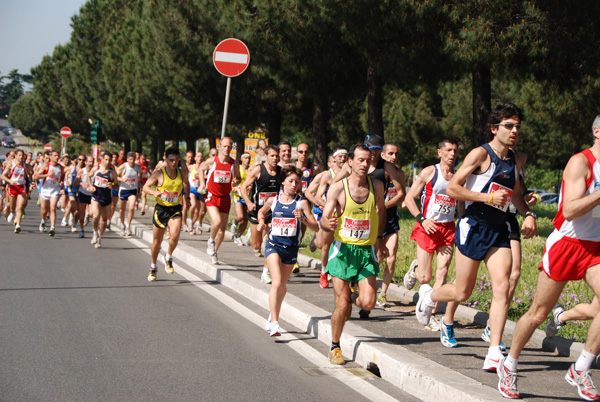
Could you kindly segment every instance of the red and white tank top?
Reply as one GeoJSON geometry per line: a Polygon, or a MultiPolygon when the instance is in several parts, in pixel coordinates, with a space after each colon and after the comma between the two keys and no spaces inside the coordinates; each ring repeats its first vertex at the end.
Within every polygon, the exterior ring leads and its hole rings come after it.
{"type": "Polygon", "coordinates": [[[232,186],[232,181],[234,177],[234,166],[233,162],[221,163],[219,154],[214,160],[213,164],[209,170],[207,182],[207,191],[213,195],[222,197],[229,196],[232,186]]]}
{"type": "Polygon", "coordinates": [[[10,172],[9,177],[11,180],[15,181],[15,185],[20,186],[22,186],[26,184],[26,176],[25,167],[23,166],[18,166],[14,160],[12,162],[12,167],[10,172]]]}
{"type": "Polygon", "coordinates": [[[53,190],[59,188],[61,176],[62,176],[62,165],[52,166],[49,162],[46,166],[46,170],[45,174],[51,173],[49,174],[51,175],[43,179],[42,185],[42,189],[53,190]]]}
{"type": "Polygon", "coordinates": [[[433,177],[426,185],[423,189],[421,197],[422,212],[425,218],[433,220],[440,223],[454,221],[456,218],[456,200],[447,195],[446,191],[449,181],[445,180],[440,170],[439,163],[433,166],[435,171],[433,177]]]}
{"type": "MultiPolygon", "coordinates": [[[[552,223],[561,235],[581,240],[600,241],[600,206],[597,206],[587,213],[570,221],[565,220],[562,212],[563,204],[564,181],[563,179],[559,196],[559,206],[558,211],[552,223]]],[[[590,177],[586,181],[586,191],[584,196],[589,195],[600,189],[600,164],[589,148],[581,152],[587,159],[591,173],[590,177]]]]}

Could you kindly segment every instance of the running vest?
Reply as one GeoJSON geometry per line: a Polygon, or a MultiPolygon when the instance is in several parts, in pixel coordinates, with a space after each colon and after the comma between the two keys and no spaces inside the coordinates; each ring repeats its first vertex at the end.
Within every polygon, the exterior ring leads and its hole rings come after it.
{"type": "Polygon", "coordinates": [[[69,176],[68,179],[68,186],[71,191],[75,191],[76,187],[77,188],[74,183],[77,175],[77,166],[75,165],[73,170],[69,176]]]}
{"type": "Polygon", "coordinates": [[[163,184],[160,186],[156,186],[156,190],[162,193],[162,197],[156,197],[156,201],[158,205],[165,206],[174,206],[179,205],[182,197],[183,187],[183,182],[180,169],[179,168],[175,169],[177,174],[176,179],[171,179],[167,173],[166,168],[162,168],[161,171],[163,175],[163,184]]]}
{"type": "MultiPolygon", "coordinates": [[[[88,168],[83,168],[83,173],[81,181],[83,183],[87,183],[87,179],[89,172],[87,169],[88,168]]],[[[80,186],[79,191],[82,194],[90,196],[91,194],[91,192],[89,190],[89,188],[85,188],[82,186],[80,186]]],[[[92,179],[92,183],[93,185],[93,181],[92,179]]]]}
{"type": "Polygon", "coordinates": [[[141,183],[144,184],[148,179],[150,174],[149,171],[147,164],[140,164],[141,174],[141,183]]]}
{"type": "Polygon", "coordinates": [[[334,233],[334,236],[336,240],[346,244],[361,245],[374,245],[377,239],[378,233],[378,214],[376,210],[375,199],[372,181],[371,177],[367,177],[369,188],[369,194],[365,202],[360,204],[355,202],[350,195],[348,187],[348,178],[342,179],[345,195],[345,205],[343,213],[338,218],[338,226],[334,233]]]}
{"type": "MultiPolygon", "coordinates": [[[[239,165],[240,183],[244,183],[246,181],[248,174],[248,169],[244,170],[242,166],[243,165],[239,165]]],[[[234,193],[236,200],[241,198],[242,197],[241,190],[241,186],[239,185],[234,188],[232,188],[232,190],[235,194],[234,193]]]]}
{"type": "Polygon", "coordinates": [[[96,188],[96,192],[92,193],[92,198],[96,200],[101,203],[106,203],[111,201],[112,199],[111,189],[107,186],[112,182],[110,169],[104,173],[100,173],[99,168],[95,173],[92,179],[92,185],[96,188]]]}
{"type": "Polygon", "coordinates": [[[509,196],[508,202],[502,207],[482,202],[473,202],[469,201],[465,203],[466,207],[465,216],[470,216],[487,223],[494,225],[504,224],[507,217],[508,206],[512,196],[512,192],[516,182],[517,172],[516,160],[513,151],[509,150],[507,160],[500,159],[487,143],[481,146],[486,150],[490,157],[490,165],[486,171],[480,174],[471,174],[466,180],[465,188],[472,191],[490,194],[500,189],[504,189],[508,192],[509,196]]]}
{"type": "Polygon", "coordinates": [[[381,181],[383,182],[387,190],[388,183],[389,183],[385,176],[385,163],[386,161],[382,158],[380,158],[377,163],[375,168],[372,172],[368,174],[369,177],[377,179],[381,181]]]}
{"type": "Polygon", "coordinates": [[[209,170],[207,181],[207,191],[213,195],[220,197],[228,196],[231,191],[232,182],[234,177],[234,162],[221,163],[219,154],[214,159],[213,163],[209,170]]]}
{"type": "Polygon", "coordinates": [[[139,173],[140,167],[135,163],[133,168],[127,163],[126,163],[123,171],[122,176],[126,181],[121,182],[120,188],[124,190],[133,190],[138,189],[139,173]]]}
{"type": "Polygon", "coordinates": [[[433,220],[440,223],[454,221],[456,217],[456,200],[447,195],[446,190],[449,182],[441,175],[440,164],[434,165],[434,176],[426,185],[423,189],[421,197],[422,212],[425,218],[433,220]]]}
{"type": "Polygon", "coordinates": [[[280,195],[277,195],[271,206],[272,215],[271,228],[269,234],[269,240],[275,244],[285,248],[292,247],[298,247],[300,243],[302,235],[300,228],[300,220],[296,219],[293,213],[295,209],[300,209],[301,196],[296,195],[293,201],[289,203],[283,203],[280,199],[280,195]]]}
{"type": "Polygon", "coordinates": [[[26,184],[26,174],[25,167],[23,166],[18,166],[14,160],[12,162],[12,167],[10,171],[9,178],[11,180],[15,181],[15,185],[20,186],[22,186],[26,184]]]}
{"type": "Polygon", "coordinates": [[[259,178],[253,183],[252,202],[258,206],[262,206],[268,198],[276,196],[278,193],[281,185],[280,181],[281,167],[276,165],[276,174],[273,176],[270,175],[263,162],[260,165],[261,172],[259,178]]]}
{"type": "Polygon", "coordinates": [[[198,173],[195,163],[189,171],[188,176],[188,180],[190,184],[191,189],[195,189],[196,193],[200,185],[200,180],[196,176],[198,173]]]}
{"type": "Polygon", "coordinates": [[[312,171],[312,163],[309,162],[307,166],[301,169],[302,171],[302,193],[304,194],[309,185],[313,178],[312,171]]]}
{"type": "Polygon", "coordinates": [[[62,167],[59,163],[57,166],[52,166],[49,162],[46,167],[46,171],[45,174],[51,173],[51,175],[43,179],[42,185],[42,189],[51,190],[58,189],[62,173],[62,167]]]}
{"type": "MultiPolygon", "coordinates": [[[[313,206],[313,213],[318,214],[322,214],[323,212],[318,206],[314,205],[313,206]]],[[[328,171],[331,177],[331,181],[332,180],[336,177],[336,175],[335,171],[331,168],[329,168],[328,171]]],[[[328,185],[322,197],[324,201],[325,200],[326,202],[326,195],[328,191],[329,187],[328,185]]]]}
{"type": "MultiPolygon", "coordinates": [[[[596,206],[592,210],[581,216],[569,221],[564,218],[562,208],[563,210],[564,179],[561,184],[561,190],[559,196],[559,206],[558,211],[553,221],[553,225],[562,235],[580,240],[600,241],[600,206],[596,206]]],[[[586,181],[586,191],[583,196],[589,195],[600,189],[600,164],[589,148],[581,152],[587,159],[591,175],[586,181]]]]}

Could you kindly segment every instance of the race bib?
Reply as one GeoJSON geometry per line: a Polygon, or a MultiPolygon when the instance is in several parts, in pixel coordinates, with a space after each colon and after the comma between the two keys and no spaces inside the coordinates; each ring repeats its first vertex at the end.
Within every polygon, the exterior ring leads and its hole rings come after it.
{"type": "Polygon", "coordinates": [[[231,171],[223,171],[215,170],[213,175],[215,184],[216,183],[230,183],[231,181],[231,171]]]}
{"type": "Polygon", "coordinates": [[[441,194],[436,194],[434,200],[433,211],[438,213],[442,215],[454,215],[456,207],[456,200],[447,195],[441,194]]]}
{"type": "Polygon", "coordinates": [[[126,184],[134,184],[136,183],[136,179],[128,178],[126,178],[124,182],[126,184]]]}
{"type": "Polygon", "coordinates": [[[199,188],[200,182],[198,179],[192,179],[190,182],[191,187],[195,188],[195,189],[199,188]]]}
{"type": "Polygon", "coordinates": [[[308,182],[306,181],[302,181],[302,192],[304,193],[306,190],[308,186],[308,182]]]}
{"type": "Polygon", "coordinates": [[[271,197],[274,197],[278,194],[275,192],[262,192],[260,193],[259,194],[258,205],[264,205],[267,199],[271,197]]]}
{"type": "Polygon", "coordinates": [[[499,190],[504,190],[508,192],[508,201],[503,205],[505,206],[500,206],[488,203],[485,204],[489,206],[504,211],[502,212],[506,212],[508,209],[509,205],[512,198],[512,189],[510,189],[497,183],[492,182],[490,185],[488,193],[489,194],[493,193],[499,190]]]}
{"type": "Polygon", "coordinates": [[[341,230],[341,234],[343,237],[355,239],[368,239],[370,236],[370,219],[354,219],[350,217],[345,217],[341,230]]]}
{"type": "Polygon", "coordinates": [[[104,177],[96,176],[94,180],[94,186],[96,187],[103,188],[107,188],[108,186],[109,181],[105,178],[104,177]]]}
{"type": "Polygon", "coordinates": [[[16,183],[16,185],[21,185],[25,184],[25,180],[24,169],[15,169],[13,172],[12,177],[13,179],[16,183]]]}
{"type": "Polygon", "coordinates": [[[174,191],[170,192],[164,189],[161,197],[164,202],[169,203],[178,203],[179,193],[178,191],[174,191]]]}
{"type": "Polygon", "coordinates": [[[389,202],[392,199],[397,196],[398,193],[396,188],[392,186],[390,186],[387,191],[385,199],[385,202],[389,202]]]}
{"type": "Polygon", "coordinates": [[[296,236],[297,232],[297,219],[293,218],[272,218],[271,229],[271,234],[275,236],[291,237],[296,236]]]}

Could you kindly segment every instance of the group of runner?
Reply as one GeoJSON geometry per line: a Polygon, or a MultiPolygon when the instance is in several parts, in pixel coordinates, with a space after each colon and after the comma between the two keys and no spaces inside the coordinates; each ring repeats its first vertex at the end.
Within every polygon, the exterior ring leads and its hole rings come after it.
{"type": "Polygon", "coordinates": [[[506,357],[502,337],[510,303],[520,275],[521,235],[526,239],[537,233],[536,216],[528,207],[537,201],[526,193],[522,172],[527,156],[515,150],[524,114],[511,103],[496,105],[487,120],[489,142],[470,151],[458,171],[454,170],[458,148],[456,140],[443,137],[436,148],[440,162],[423,169],[406,195],[404,172],[396,165],[398,147],[376,135],[368,135],[363,144],[335,148],[323,170],[310,162],[308,144],[297,145],[298,160],[291,162],[292,148],[288,142],[266,146],[263,160],[250,165],[250,154],[242,154],[238,161],[230,156],[233,140],[225,136],[205,161],[202,153],[188,152],[182,164],[177,148],[170,148],[150,175],[147,164],[133,152],[124,157],[105,153],[96,167],[92,158],[81,156],[62,166],[56,151],[29,165],[23,152],[18,150],[3,166],[2,179],[6,183],[7,217],[13,219],[18,234],[29,191],[38,185],[40,194],[41,232],[46,229],[46,218],[50,217],[50,235],[54,236],[57,204],[62,191],[84,238],[84,223],[89,203],[94,230],[92,244],[100,248],[102,235],[114,210],[114,198],[120,200],[122,235],[128,235],[139,192],[155,197],[149,281],[156,281],[159,251],[165,232],[170,234],[168,250],[163,260],[167,274],[174,273],[173,256],[182,229],[200,235],[203,215],[208,212],[211,224],[206,250],[213,264],[219,264],[218,253],[224,239],[233,197],[235,216],[230,228],[235,245],[246,245],[242,237],[249,222],[248,242],[257,257],[265,257],[261,280],[271,285],[269,296],[270,314],[264,327],[272,337],[281,335],[278,319],[290,276],[298,269],[298,251],[307,226],[316,233],[310,243],[310,250],[321,249],[322,270],[319,285],[326,289],[332,282],[336,306],[331,316],[332,338],[329,360],[335,364],[345,364],[340,344],[343,328],[356,304],[360,318],[367,318],[375,306],[387,307],[387,293],[395,268],[399,227],[398,204],[408,209],[416,221],[410,238],[416,242],[417,256],[403,279],[408,290],[420,283],[416,317],[423,326],[439,331],[442,345],[455,348],[454,314],[460,302],[466,301],[473,291],[480,263],[484,261],[491,276],[493,295],[488,323],[481,337],[490,344],[482,369],[499,374],[498,390],[505,398],[517,398],[517,358],[535,329],[553,313],[545,331],[551,336],[571,319],[593,319],[583,352],[564,377],[587,400],[599,400],[600,396],[591,379],[589,370],[600,348],[600,320],[595,319],[600,308],[598,299],[567,312],[556,303],[567,281],[584,279],[597,296],[600,292],[600,211],[600,162],[600,115],[593,122],[594,146],[572,157],[565,170],[554,231],[548,238],[540,269],[536,294],[530,310],[518,321],[509,353],[506,357]],[[451,284],[445,282],[456,244],[456,278],[451,284]],[[439,323],[433,316],[440,301],[448,304],[439,323]],[[379,260],[385,262],[382,284],[378,294],[379,260]],[[429,285],[433,277],[433,258],[438,254],[434,288],[429,285]],[[522,228],[518,228],[517,211],[525,216],[522,228]]]}

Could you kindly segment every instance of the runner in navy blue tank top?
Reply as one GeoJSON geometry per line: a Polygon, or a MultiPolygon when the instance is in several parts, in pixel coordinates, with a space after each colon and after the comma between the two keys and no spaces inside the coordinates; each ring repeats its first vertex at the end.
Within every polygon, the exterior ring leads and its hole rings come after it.
{"type": "Polygon", "coordinates": [[[304,218],[308,227],[317,232],[318,224],[312,215],[308,201],[300,196],[297,191],[301,189],[301,181],[302,173],[300,169],[292,165],[288,165],[282,168],[281,177],[281,192],[275,196],[267,199],[264,205],[258,212],[258,222],[257,229],[260,233],[265,227],[265,217],[268,211],[272,211],[272,221],[267,243],[265,247],[266,265],[270,272],[272,283],[269,298],[270,315],[264,328],[270,332],[270,336],[281,336],[278,321],[280,309],[287,290],[286,285],[292,272],[293,267],[297,260],[298,250],[301,238],[301,231],[300,224],[304,218]]]}
{"type": "Polygon", "coordinates": [[[459,303],[468,299],[473,291],[480,262],[484,260],[491,277],[493,296],[490,312],[490,346],[482,369],[495,372],[503,356],[500,347],[501,339],[507,316],[510,301],[508,297],[511,256],[508,228],[506,224],[508,204],[512,201],[516,208],[526,216],[522,229],[524,238],[531,238],[537,231],[535,217],[529,210],[519,189],[518,171],[521,167],[509,148],[515,144],[520,133],[520,126],[523,119],[521,110],[513,104],[503,104],[495,107],[488,118],[487,127],[492,138],[490,142],[471,151],[460,168],[451,179],[447,187],[447,195],[466,202],[466,212],[459,220],[455,237],[456,249],[456,281],[451,284],[446,284],[435,290],[425,284],[420,287],[416,315],[421,324],[426,325],[429,321],[435,302],[449,302],[445,315],[440,322],[442,344],[447,347],[455,347],[454,330],[454,314],[459,303]]]}

